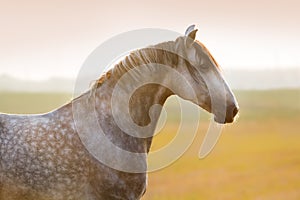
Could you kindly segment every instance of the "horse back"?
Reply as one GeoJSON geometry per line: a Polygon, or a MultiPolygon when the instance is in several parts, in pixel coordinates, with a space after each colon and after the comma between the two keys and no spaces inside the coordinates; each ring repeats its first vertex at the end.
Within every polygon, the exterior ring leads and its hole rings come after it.
{"type": "Polygon", "coordinates": [[[71,199],[86,199],[81,197],[85,195],[83,188],[87,187],[89,167],[89,156],[81,144],[80,140],[73,128],[72,117],[69,112],[56,111],[51,113],[39,115],[12,115],[0,114],[0,200],[5,199],[11,199],[6,196],[12,197],[14,193],[29,197],[25,198],[13,197],[14,200],[25,199],[53,199],[60,200],[67,196],[69,197],[73,195],[79,197],[71,199]],[[36,198],[29,198],[32,196],[36,198]]]}

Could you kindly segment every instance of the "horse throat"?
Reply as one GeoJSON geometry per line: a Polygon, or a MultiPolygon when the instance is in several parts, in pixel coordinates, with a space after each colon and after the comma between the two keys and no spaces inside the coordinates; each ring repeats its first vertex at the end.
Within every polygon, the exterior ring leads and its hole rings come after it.
{"type": "Polygon", "coordinates": [[[135,123],[141,127],[146,126],[153,122],[156,126],[156,124],[160,115],[162,107],[169,96],[173,93],[168,89],[160,85],[156,84],[147,84],[137,89],[133,94],[130,99],[129,108],[130,112],[130,116],[134,122],[135,123]]]}

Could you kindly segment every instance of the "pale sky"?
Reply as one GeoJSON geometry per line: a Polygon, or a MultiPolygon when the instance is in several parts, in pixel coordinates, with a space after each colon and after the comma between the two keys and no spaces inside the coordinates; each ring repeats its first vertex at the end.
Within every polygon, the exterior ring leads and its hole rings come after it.
{"type": "Polygon", "coordinates": [[[225,1],[207,0],[183,1],[159,0],[143,1],[139,0],[133,1],[129,0],[125,1],[68,0],[47,0],[43,1],[33,0],[22,1],[12,0],[0,0],[0,75],[5,74],[24,79],[46,79],[52,77],[60,77],[75,78],[86,57],[100,44],[111,37],[126,31],[144,28],[164,28],[183,33],[189,24],[196,24],[199,30],[196,38],[206,45],[223,69],[284,69],[300,67],[300,0],[279,0],[225,1]]]}

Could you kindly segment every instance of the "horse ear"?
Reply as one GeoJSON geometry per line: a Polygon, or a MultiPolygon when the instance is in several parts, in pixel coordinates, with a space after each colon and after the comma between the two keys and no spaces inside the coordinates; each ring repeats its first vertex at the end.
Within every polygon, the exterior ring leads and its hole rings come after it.
{"type": "Polygon", "coordinates": [[[196,37],[196,34],[198,30],[199,29],[195,29],[195,25],[192,25],[188,27],[185,33],[186,38],[185,41],[186,46],[190,47],[194,41],[196,37]]]}
{"type": "Polygon", "coordinates": [[[193,24],[194,25],[190,25],[185,32],[185,36],[188,36],[190,32],[193,32],[191,31],[195,30],[195,25],[193,24]]]}

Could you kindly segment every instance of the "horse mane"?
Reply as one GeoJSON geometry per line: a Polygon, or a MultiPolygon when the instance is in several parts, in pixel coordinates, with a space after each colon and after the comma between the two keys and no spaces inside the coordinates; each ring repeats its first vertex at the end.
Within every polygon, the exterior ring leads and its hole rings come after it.
{"type": "MultiPolygon", "coordinates": [[[[139,49],[133,51],[118,63],[111,69],[105,73],[101,75],[99,79],[92,84],[91,88],[95,89],[99,87],[108,79],[113,75],[113,76],[117,78],[121,76],[128,71],[136,67],[146,64],[155,63],[160,64],[164,64],[173,67],[177,66],[180,55],[176,54],[175,52],[176,41],[169,41],[165,42],[139,49]]],[[[206,46],[197,40],[194,41],[203,48],[214,63],[219,69],[220,67],[216,61],[212,55],[206,47],[206,46]]],[[[146,65],[150,67],[152,65],[146,65]]]]}
{"type": "Polygon", "coordinates": [[[199,45],[206,51],[208,55],[214,63],[216,66],[216,67],[220,68],[219,64],[217,63],[215,59],[207,48],[204,44],[197,40],[194,41],[199,45]]]}
{"type": "MultiPolygon", "coordinates": [[[[115,77],[119,77],[128,71],[132,69],[142,65],[154,63],[161,64],[166,64],[172,67],[176,67],[178,60],[178,55],[174,53],[175,41],[168,41],[140,49],[138,49],[133,51],[118,63],[114,65],[114,67],[105,73],[101,75],[99,79],[94,82],[91,87],[95,89],[99,87],[108,79],[113,75],[115,77]]],[[[150,67],[152,65],[146,65],[150,67]]]]}

